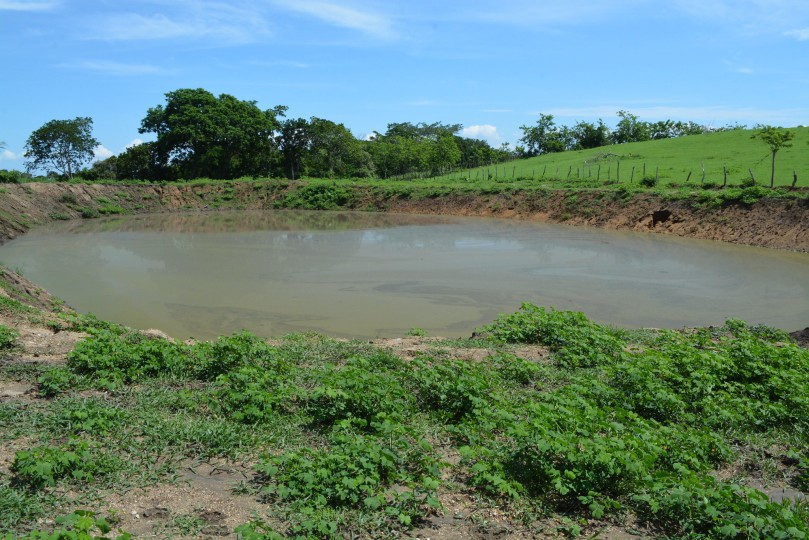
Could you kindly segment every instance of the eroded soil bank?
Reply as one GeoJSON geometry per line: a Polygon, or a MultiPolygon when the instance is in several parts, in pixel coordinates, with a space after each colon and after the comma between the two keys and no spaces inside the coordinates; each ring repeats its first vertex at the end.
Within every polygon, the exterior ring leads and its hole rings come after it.
{"type": "MultiPolygon", "coordinates": [[[[495,193],[453,190],[440,192],[341,185],[349,194],[341,208],[349,209],[413,213],[511,218],[613,229],[644,231],[804,252],[809,251],[809,199],[764,199],[750,205],[736,204],[709,207],[686,200],[666,200],[656,195],[643,193],[625,194],[615,191],[505,190],[495,193]]],[[[226,209],[267,209],[289,205],[302,185],[269,181],[259,182],[164,185],[100,185],[36,183],[4,186],[0,195],[0,241],[9,240],[37,225],[60,219],[75,219],[122,213],[145,213],[226,209]]]]}

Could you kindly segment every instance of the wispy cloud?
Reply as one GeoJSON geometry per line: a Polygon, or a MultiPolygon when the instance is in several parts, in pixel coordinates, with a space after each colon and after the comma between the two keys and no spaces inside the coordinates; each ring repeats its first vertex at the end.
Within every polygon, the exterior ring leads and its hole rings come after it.
{"type": "Polygon", "coordinates": [[[306,69],[312,66],[307,63],[303,62],[287,60],[280,60],[276,61],[250,61],[246,64],[257,66],[268,67],[292,67],[300,69],[306,69]]]}
{"type": "Polygon", "coordinates": [[[57,7],[61,2],[51,2],[16,0],[0,0],[0,10],[33,12],[42,11],[48,11],[57,7]]]}
{"type": "Polygon", "coordinates": [[[416,107],[430,107],[439,105],[439,101],[428,99],[420,99],[411,101],[405,103],[405,105],[416,107]]]}
{"type": "Polygon", "coordinates": [[[500,108],[494,108],[490,109],[483,109],[482,112],[487,113],[509,113],[513,112],[512,109],[500,108]]]}
{"type": "Polygon", "coordinates": [[[61,64],[60,67],[64,68],[99,72],[108,74],[121,76],[140,75],[154,75],[166,73],[164,69],[156,66],[144,64],[130,64],[107,61],[89,60],[82,62],[61,64]]]}
{"type": "Polygon", "coordinates": [[[466,10],[464,17],[491,22],[519,25],[546,25],[557,24],[591,22],[609,15],[620,13],[629,8],[648,3],[648,0],[614,0],[608,3],[601,0],[547,0],[539,3],[534,0],[520,0],[507,2],[488,0],[477,4],[466,10]]]}
{"type": "Polygon", "coordinates": [[[792,30],[785,32],[785,35],[792,37],[800,41],[805,41],[809,40],[809,27],[805,28],[796,30],[792,30]]]}
{"type": "Polygon", "coordinates": [[[125,150],[142,144],[145,142],[143,140],[139,138],[135,138],[127,144],[124,148],[125,150]]]}
{"type": "Polygon", "coordinates": [[[168,12],[160,12],[148,14],[129,12],[100,14],[92,18],[87,28],[86,38],[110,41],[141,41],[174,39],[179,38],[212,40],[216,43],[249,43],[269,35],[268,25],[259,11],[246,6],[208,1],[193,1],[185,0],[172,3],[167,8],[168,12]]]}
{"type": "Polygon", "coordinates": [[[398,37],[398,33],[394,27],[393,20],[386,15],[374,11],[357,9],[334,2],[306,0],[281,0],[276,3],[287,9],[309,15],[330,24],[359,31],[371,37],[386,40],[391,40],[398,37]]]}
{"type": "Polygon", "coordinates": [[[791,35],[800,39],[809,39],[809,29],[801,30],[789,30],[802,21],[809,21],[809,4],[803,0],[673,0],[674,7],[684,14],[701,20],[739,29],[744,32],[754,34],[769,33],[778,35],[782,34],[791,35]]]}

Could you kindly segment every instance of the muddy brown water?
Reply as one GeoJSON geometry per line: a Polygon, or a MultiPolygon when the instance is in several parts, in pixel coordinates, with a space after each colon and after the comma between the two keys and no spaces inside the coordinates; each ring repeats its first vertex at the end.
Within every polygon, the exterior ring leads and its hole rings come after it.
{"type": "Polygon", "coordinates": [[[211,338],[244,329],[266,336],[305,331],[355,338],[396,337],[417,326],[431,335],[466,337],[501,313],[515,311],[522,302],[583,311],[596,321],[627,327],[676,327],[718,324],[731,317],[792,330],[809,326],[809,255],[650,234],[598,230],[506,220],[342,212],[271,211],[156,215],[55,223],[37,229],[0,247],[0,261],[57,295],[77,310],[138,328],[159,328],[176,338],[211,338]]]}

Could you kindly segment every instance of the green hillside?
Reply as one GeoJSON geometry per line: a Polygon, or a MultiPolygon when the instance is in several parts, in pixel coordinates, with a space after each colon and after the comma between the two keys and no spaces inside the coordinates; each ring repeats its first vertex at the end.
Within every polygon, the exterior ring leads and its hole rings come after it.
{"type": "MultiPolygon", "coordinates": [[[[700,184],[704,165],[706,182],[723,183],[723,167],[727,168],[728,185],[736,185],[750,177],[750,169],[758,184],[770,185],[771,156],[768,146],[758,139],[751,139],[756,130],[732,130],[728,131],[669,139],[606,146],[594,149],[549,154],[499,165],[460,172],[439,179],[450,181],[465,178],[469,180],[483,179],[488,171],[490,177],[505,180],[522,177],[537,180],[552,179],[572,181],[578,179],[592,181],[599,179],[600,166],[600,181],[613,180],[628,183],[631,179],[637,184],[643,176],[645,166],[646,176],[658,175],[661,186],[669,184],[684,184],[691,172],[689,183],[700,184]]],[[[791,186],[794,170],[798,175],[798,186],[809,186],[809,127],[789,128],[795,135],[791,148],[784,148],[777,154],[775,186],[791,186]]]]}

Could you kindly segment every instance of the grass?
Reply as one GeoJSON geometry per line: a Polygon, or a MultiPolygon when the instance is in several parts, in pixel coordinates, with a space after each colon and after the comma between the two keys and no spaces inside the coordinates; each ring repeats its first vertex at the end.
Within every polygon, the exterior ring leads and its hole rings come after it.
{"type": "MultiPolygon", "coordinates": [[[[100,490],[124,491],[132,487],[170,482],[183,459],[227,458],[252,465],[253,478],[239,489],[263,503],[265,511],[239,528],[243,538],[341,538],[352,535],[397,538],[441,510],[448,495],[468,497],[476,507],[493,509],[525,534],[593,535],[608,524],[632,524],[656,536],[706,538],[746,537],[805,538],[809,531],[809,504],[802,502],[775,503],[748,485],[750,477],[805,487],[809,479],[809,351],[797,347],[780,330],[729,320],[724,327],[681,331],[625,331],[597,325],[581,314],[525,305],[516,313],[499,316],[476,340],[432,341],[429,348],[409,360],[367,343],[339,341],[316,334],[292,334],[269,343],[246,332],[190,345],[146,336],[90,318],[74,322],[90,335],[69,353],[66,365],[19,369],[0,363],[0,380],[29,380],[41,397],[26,403],[0,403],[0,441],[16,450],[9,471],[0,475],[0,530],[26,534],[40,519],[62,513],[66,529],[109,528],[101,515],[68,514],[75,508],[102,510],[94,496],[100,490]],[[523,358],[516,352],[527,345],[546,347],[550,354],[542,362],[523,358]],[[466,349],[487,350],[489,356],[479,361],[463,360],[466,349]]],[[[164,533],[198,534],[202,523],[193,515],[175,514],[164,533]]]]}
{"type": "MultiPolygon", "coordinates": [[[[691,184],[700,184],[703,162],[705,167],[705,181],[722,184],[724,180],[723,167],[727,167],[729,184],[738,184],[749,177],[751,169],[757,183],[769,186],[771,173],[771,155],[767,146],[759,140],[750,138],[756,130],[732,130],[729,131],[644,142],[607,146],[594,149],[551,154],[499,165],[497,174],[494,166],[480,168],[467,172],[435,178],[438,183],[452,182],[464,176],[482,179],[487,170],[492,178],[504,182],[518,178],[529,179],[596,180],[600,169],[600,180],[618,180],[618,165],[620,161],[620,181],[628,184],[634,167],[634,183],[639,183],[644,176],[659,177],[661,186],[684,184],[691,171],[691,184]]],[[[798,186],[809,187],[809,127],[790,128],[795,135],[792,147],[781,149],[776,158],[776,186],[790,186],[793,180],[793,170],[798,172],[798,186]]]]}

